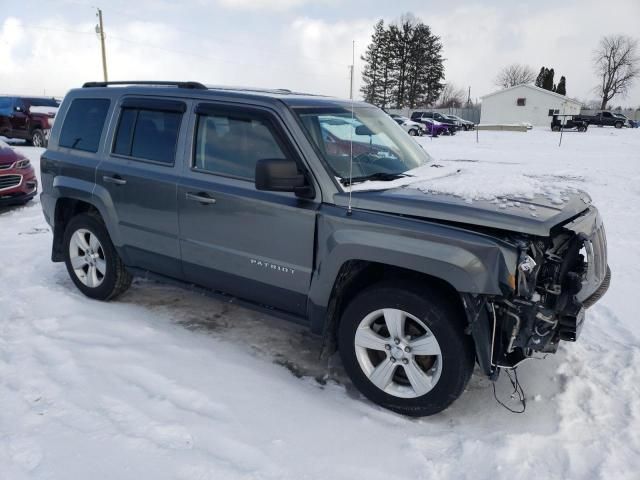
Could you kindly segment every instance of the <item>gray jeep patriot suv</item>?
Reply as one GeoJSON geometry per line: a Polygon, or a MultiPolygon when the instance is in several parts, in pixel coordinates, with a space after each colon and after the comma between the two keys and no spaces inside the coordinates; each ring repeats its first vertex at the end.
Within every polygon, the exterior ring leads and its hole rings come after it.
{"type": "Polygon", "coordinates": [[[469,203],[455,196],[429,194],[414,188],[393,188],[350,192],[350,185],[395,179],[432,161],[428,154],[383,111],[368,104],[278,90],[258,90],[208,87],[194,82],[113,82],[87,84],[66,94],[41,161],[43,211],[53,230],[52,261],[64,263],[74,283],[86,296],[103,300],[113,299],[129,287],[133,274],[148,274],[203,286],[213,292],[243,299],[245,304],[306,325],[323,339],[323,354],[339,350],[346,371],[363,394],[382,406],[407,415],[430,415],[447,408],[463,391],[477,362],[481,372],[495,381],[501,369],[511,368],[538,352],[555,352],[560,340],[576,341],[587,309],[603,295],[609,284],[605,234],[601,218],[586,193],[571,194],[560,206],[543,196],[517,200],[537,208],[535,217],[527,208],[502,208],[488,200],[469,203]]]}

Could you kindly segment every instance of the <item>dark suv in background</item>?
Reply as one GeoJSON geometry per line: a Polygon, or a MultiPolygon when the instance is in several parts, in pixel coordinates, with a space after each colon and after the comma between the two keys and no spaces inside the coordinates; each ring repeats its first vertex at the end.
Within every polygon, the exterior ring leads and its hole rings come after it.
{"type": "Polygon", "coordinates": [[[46,146],[55,115],[59,106],[59,102],[55,98],[7,96],[0,96],[0,135],[10,139],[23,139],[33,146],[42,147],[46,146]]]}
{"type": "Polygon", "coordinates": [[[555,352],[561,340],[576,341],[587,309],[605,293],[610,279],[602,219],[586,193],[568,193],[561,206],[542,194],[530,198],[504,197],[502,201],[474,200],[420,190],[401,183],[418,180],[435,165],[428,153],[383,111],[369,104],[280,90],[259,90],[207,87],[196,82],[117,86],[113,83],[89,83],[67,94],[52,132],[49,148],[41,157],[42,209],[53,230],[52,261],[64,262],[72,281],[88,297],[104,300],[115,298],[130,286],[133,274],[144,274],[196,284],[244,300],[244,305],[300,323],[323,338],[325,354],[337,349],[353,382],[371,401],[413,417],[441,412],[463,392],[477,361],[481,372],[494,380],[502,368],[512,368],[536,354],[555,352]],[[507,202],[523,202],[524,208],[506,208],[507,202]]]}
{"type": "Polygon", "coordinates": [[[434,120],[443,124],[448,128],[449,132],[453,135],[458,130],[462,128],[457,121],[437,112],[423,111],[416,111],[411,114],[411,120],[417,122],[424,123],[424,119],[434,120]]]}

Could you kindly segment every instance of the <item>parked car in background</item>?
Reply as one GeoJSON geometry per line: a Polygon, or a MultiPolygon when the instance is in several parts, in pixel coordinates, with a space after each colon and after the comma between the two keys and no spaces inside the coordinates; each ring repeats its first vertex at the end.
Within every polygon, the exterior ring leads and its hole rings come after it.
{"type": "Polygon", "coordinates": [[[632,120],[630,119],[628,120],[630,128],[638,128],[640,125],[640,121],[638,120],[632,120]]]}
{"type": "Polygon", "coordinates": [[[583,120],[575,119],[573,115],[567,115],[555,114],[552,116],[551,129],[552,131],[569,130],[574,129],[580,132],[585,132],[588,127],[588,123],[583,120]]]}
{"type": "Polygon", "coordinates": [[[586,121],[589,125],[604,126],[612,126],[616,128],[622,128],[627,122],[626,117],[622,118],[613,113],[609,111],[602,111],[592,115],[578,115],[574,117],[575,120],[586,121]]]}
{"type": "Polygon", "coordinates": [[[427,135],[434,136],[444,135],[446,136],[451,135],[450,127],[432,119],[426,118],[421,122],[425,127],[427,135]]]}
{"type": "Polygon", "coordinates": [[[435,120],[445,125],[448,129],[450,134],[456,134],[454,133],[462,127],[457,125],[456,121],[445,116],[437,112],[425,111],[417,111],[412,113],[411,120],[423,123],[425,119],[435,120]]]}
{"type": "Polygon", "coordinates": [[[46,147],[53,122],[59,106],[58,100],[52,98],[9,96],[0,96],[0,135],[12,139],[23,139],[33,146],[46,147]]]}
{"type": "Polygon", "coordinates": [[[38,184],[34,170],[29,160],[6,143],[0,140],[0,206],[24,204],[31,200],[37,193],[38,184]]]}
{"type": "Polygon", "coordinates": [[[614,113],[614,116],[623,120],[624,122],[623,126],[632,128],[631,120],[623,114],[619,113],[614,113]]]}
{"type": "Polygon", "coordinates": [[[464,119],[456,115],[448,114],[446,116],[456,121],[461,125],[462,129],[466,131],[475,129],[475,123],[464,119]]]}
{"type": "Polygon", "coordinates": [[[390,117],[404,129],[409,135],[414,136],[422,136],[426,130],[426,128],[423,124],[413,121],[406,117],[400,115],[394,114],[390,114],[390,117]]]}

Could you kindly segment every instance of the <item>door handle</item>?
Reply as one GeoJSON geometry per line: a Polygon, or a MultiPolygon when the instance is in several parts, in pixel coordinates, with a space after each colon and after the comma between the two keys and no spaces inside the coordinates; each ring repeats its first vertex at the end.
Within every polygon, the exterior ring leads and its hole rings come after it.
{"type": "Polygon", "coordinates": [[[110,183],[118,185],[124,185],[128,182],[126,180],[116,175],[117,176],[105,176],[107,175],[103,176],[103,181],[107,183],[110,183]]]}
{"type": "Polygon", "coordinates": [[[204,193],[193,193],[187,192],[186,194],[186,198],[187,200],[196,201],[202,204],[215,204],[217,200],[213,198],[204,193]]]}

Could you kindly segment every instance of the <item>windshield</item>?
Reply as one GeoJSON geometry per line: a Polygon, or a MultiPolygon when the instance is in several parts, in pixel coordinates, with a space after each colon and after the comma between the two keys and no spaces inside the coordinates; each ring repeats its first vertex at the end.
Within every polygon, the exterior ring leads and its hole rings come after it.
{"type": "Polygon", "coordinates": [[[352,178],[369,177],[373,175],[397,175],[416,168],[431,160],[430,156],[392,119],[382,111],[374,107],[355,107],[352,114],[349,108],[321,109],[304,109],[297,112],[307,131],[308,136],[317,147],[334,175],[342,179],[348,179],[350,175],[350,158],[353,153],[353,163],[352,178]]]}

